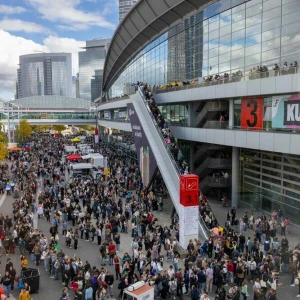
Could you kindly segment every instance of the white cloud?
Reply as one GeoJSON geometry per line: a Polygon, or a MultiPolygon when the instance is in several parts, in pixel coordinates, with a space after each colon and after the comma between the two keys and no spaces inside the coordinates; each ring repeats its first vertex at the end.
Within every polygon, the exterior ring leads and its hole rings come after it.
{"type": "Polygon", "coordinates": [[[62,29],[68,29],[75,28],[75,30],[82,29],[80,30],[91,28],[89,27],[95,26],[112,29],[116,28],[112,23],[106,20],[100,12],[89,12],[82,10],[78,9],[78,5],[80,4],[81,0],[26,0],[31,5],[46,19],[52,22],[57,22],[68,26],[62,29]]]}
{"type": "Polygon", "coordinates": [[[32,22],[23,21],[18,19],[4,19],[0,21],[0,29],[11,32],[21,32],[19,31],[30,33],[49,33],[48,29],[42,26],[32,22]]]}
{"type": "Polygon", "coordinates": [[[19,56],[39,52],[63,52],[72,53],[72,60],[73,74],[78,73],[78,51],[81,51],[80,47],[84,46],[86,42],[80,41],[76,41],[75,39],[55,37],[51,35],[43,40],[43,45],[24,38],[13,35],[5,31],[0,29],[0,71],[0,97],[7,100],[14,96],[15,83],[17,75],[17,71],[19,60],[19,56]]]}
{"type": "Polygon", "coordinates": [[[24,12],[27,10],[23,7],[17,6],[13,7],[15,6],[0,5],[0,13],[5,14],[19,14],[24,12]]]}

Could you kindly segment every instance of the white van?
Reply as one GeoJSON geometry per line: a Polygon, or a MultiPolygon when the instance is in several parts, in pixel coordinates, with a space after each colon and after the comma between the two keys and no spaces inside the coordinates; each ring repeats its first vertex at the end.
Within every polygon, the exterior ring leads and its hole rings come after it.
{"type": "Polygon", "coordinates": [[[72,177],[76,177],[78,175],[87,175],[91,176],[95,179],[103,174],[103,172],[95,167],[88,163],[78,163],[76,164],[71,164],[70,168],[71,170],[71,175],[72,177]]]}

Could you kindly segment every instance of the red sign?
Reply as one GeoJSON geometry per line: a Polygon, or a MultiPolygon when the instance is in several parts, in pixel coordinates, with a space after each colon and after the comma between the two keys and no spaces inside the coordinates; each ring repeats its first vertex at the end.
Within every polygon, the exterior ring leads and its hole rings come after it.
{"type": "Polygon", "coordinates": [[[197,206],[199,203],[199,176],[192,174],[189,174],[185,175],[180,175],[180,204],[184,206],[197,206]]]}
{"type": "Polygon", "coordinates": [[[262,129],[263,127],[264,105],[264,98],[243,98],[241,104],[241,127],[243,128],[258,129],[262,129]]]}

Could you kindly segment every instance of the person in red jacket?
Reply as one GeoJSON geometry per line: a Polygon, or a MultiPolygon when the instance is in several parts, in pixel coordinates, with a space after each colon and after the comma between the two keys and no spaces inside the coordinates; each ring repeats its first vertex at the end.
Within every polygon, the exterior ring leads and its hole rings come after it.
{"type": "Polygon", "coordinates": [[[230,259],[227,263],[227,268],[228,272],[227,277],[228,283],[226,284],[231,285],[229,284],[233,283],[234,273],[234,265],[230,259]]]}
{"type": "Polygon", "coordinates": [[[108,247],[109,255],[109,265],[113,265],[113,260],[116,253],[116,245],[112,242],[111,242],[108,247]]]}

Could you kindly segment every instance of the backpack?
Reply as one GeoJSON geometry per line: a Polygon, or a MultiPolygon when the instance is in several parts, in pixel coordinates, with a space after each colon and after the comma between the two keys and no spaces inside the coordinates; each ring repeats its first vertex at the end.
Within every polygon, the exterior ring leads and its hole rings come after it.
{"type": "Polygon", "coordinates": [[[159,291],[163,290],[163,285],[161,280],[158,285],[158,287],[159,291]]]}

